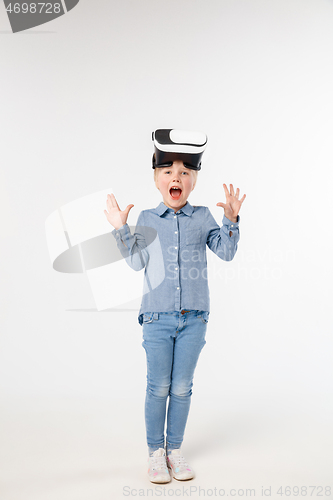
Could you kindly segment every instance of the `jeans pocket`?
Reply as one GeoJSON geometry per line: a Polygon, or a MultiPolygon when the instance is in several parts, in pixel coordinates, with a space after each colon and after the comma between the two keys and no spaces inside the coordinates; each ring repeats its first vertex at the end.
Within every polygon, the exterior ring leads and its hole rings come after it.
{"type": "Polygon", "coordinates": [[[209,312],[205,311],[201,311],[199,312],[197,317],[201,319],[201,321],[205,324],[207,324],[209,319],[209,312]]]}
{"type": "Polygon", "coordinates": [[[143,313],[143,324],[148,324],[153,322],[153,321],[158,319],[158,313],[154,313],[146,312],[148,313],[143,313]]]}

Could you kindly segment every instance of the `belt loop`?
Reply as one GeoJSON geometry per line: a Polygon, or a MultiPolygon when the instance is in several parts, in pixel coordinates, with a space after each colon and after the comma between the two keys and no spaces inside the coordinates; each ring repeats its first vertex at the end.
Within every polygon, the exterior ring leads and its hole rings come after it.
{"type": "Polygon", "coordinates": [[[154,320],[158,320],[158,316],[159,317],[157,312],[154,312],[153,314],[153,318],[154,320]]]}

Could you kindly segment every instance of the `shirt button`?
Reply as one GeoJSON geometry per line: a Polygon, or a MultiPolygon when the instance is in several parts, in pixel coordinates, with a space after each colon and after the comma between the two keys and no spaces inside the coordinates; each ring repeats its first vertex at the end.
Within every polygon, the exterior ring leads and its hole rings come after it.
{"type": "Polygon", "coordinates": [[[174,218],[176,218],[176,215],[174,215],[174,218]]]}
{"type": "Polygon", "coordinates": [[[178,247],[175,247],[176,250],[178,247]]]}
{"type": "Polygon", "coordinates": [[[179,287],[177,287],[177,290],[179,290],[179,287]]]}
{"type": "Polygon", "coordinates": [[[178,231],[175,231],[175,234],[178,234],[178,231]]]}
{"type": "Polygon", "coordinates": [[[178,267],[176,267],[175,269],[177,272],[178,268],[178,267]]]}
{"type": "Polygon", "coordinates": [[[231,227],[234,227],[232,223],[231,227]]]}

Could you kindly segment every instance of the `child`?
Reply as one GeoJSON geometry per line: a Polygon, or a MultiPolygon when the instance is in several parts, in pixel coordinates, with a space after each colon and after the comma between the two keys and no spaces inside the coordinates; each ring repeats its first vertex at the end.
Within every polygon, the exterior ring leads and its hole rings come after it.
{"type": "Polygon", "coordinates": [[[207,140],[204,134],[162,129],[153,132],[155,151],[153,158],[154,178],[164,200],[157,207],[140,213],[136,229],[133,236],[126,223],[129,211],[135,205],[128,205],[125,210],[121,211],[113,194],[108,195],[106,217],[113,227],[119,250],[133,269],[138,270],[145,268],[145,288],[139,315],[139,322],[143,327],[143,346],[146,352],[147,364],[147,386],[145,406],[145,420],[149,459],[148,474],[151,483],[165,483],[171,480],[169,469],[174,479],[185,480],[194,478],[194,472],[182,455],[181,448],[190,406],[194,372],[201,349],[206,344],[205,337],[209,313],[209,293],[207,279],[206,245],[223,260],[230,261],[234,257],[239,239],[239,210],[245,198],[239,199],[239,188],[235,193],[232,183],[229,190],[223,183],[227,203],[216,203],[224,209],[223,227],[219,227],[207,207],[191,205],[187,200],[196,183],[201,164],[201,159],[207,140]],[[168,397],[166,452],[164,448],[164,429],[166,413],[166,404],[168,397]],[[152,234],[157,236],[161,246],[161,252],[152,244],[152,234]],[[154,288],[154,276],[163,272],[162,278],[154,288]]]}

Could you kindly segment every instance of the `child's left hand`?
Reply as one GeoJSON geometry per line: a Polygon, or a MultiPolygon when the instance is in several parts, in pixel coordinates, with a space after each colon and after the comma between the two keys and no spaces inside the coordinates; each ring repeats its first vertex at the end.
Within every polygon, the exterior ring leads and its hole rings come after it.
{"type": "Polygon", "coordinates": [[[232,184],[230,184],[230,194],[226,185],[227,184],[223,184],[224,189],[226,197],[226,204],[220,202],[216,205],[224,208],[224,212],[226,217],[233,222],[237,222],[237,216],[242,204],[245,199],[246,195],[244,194],[242,198],[239,201],[239,195],[240,191],[238,187],[236,190],[236,194],[234,193],[234,189],[232,184]]]}

